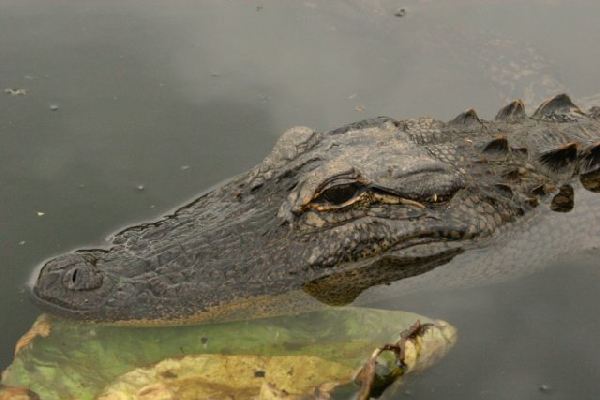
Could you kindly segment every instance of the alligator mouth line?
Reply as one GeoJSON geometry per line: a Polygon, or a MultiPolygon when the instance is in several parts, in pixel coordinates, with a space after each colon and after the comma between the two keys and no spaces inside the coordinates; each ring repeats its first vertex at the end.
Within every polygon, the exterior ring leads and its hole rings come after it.
{"type": "MultiPolygon", "coordinates": [[[[133,317],[129,318],[107,317],[98,312],[102,310],[101,304],[95,308],[86,310],[71,309],[41,297],[35,288],[30,289],[30,297],[32,301],[42,307],[53,315],[73,323],[91,324],[111,326],[136,327],[143,326],[174,326],[223,322],[270,317],[280,315],[286,315],[292,312],[305,312],[316,311],[328,307],[324,303],[302,291],[298,284],[298,287],[276,294],[260,294],[248,296],[244,298],[238,298],[208,307],[204,310],[193,313],[179,315],[172,317],[133,317]]],[[[274,285],[285,281],[270,281],[274,285]]],[[[263,283],[261,282],[245,282],[249,283],[263,283]]],[[[242,284],[237,281],[236,285],[242,284]]]]}
{"type": "Polygon", "coordinates": [[[303,283],[302,289],[307,293],[321,302],[331,306],[344,306],[354,304],[363,292],[381,285],[386,285],[426,273],[449,262],[457,255],[464,251],[460,246],[442,246],[448,243],[443,240],[435,240],[431,237],[416,241],[411,241],[410,245],[405,246],[400,250],[386,252],[374,258],[362,260],[358,262],[350,262],[329,274],[320,277],[312,281],[303,283]],[[440,247],[436,251],[419,254],[406,254],[407,250],[424,245],[429,245],[433,243],[440,243],[440,247]]]}
{"type": "MultiPolygon", "coordinates": [[[[216,293],[229,290],[234,291],[248,284],[265,285],[265,289],[245,299],[235,296],[220,303],[209,305],[203,310],[187,315],[175,315],[171,318],[157,318],[161,321],[153,324],[151,319],[133,316],[126,318],[119,316],[116,308],[114,316],[107,316],[104,301],[96,303],[81,297],[84,291],[73,291],[68,297],[57,299],[45,297],[34,283],[30,290],[30,296],[33,301],[50,312],[68,320],[85,323],[93,323],[109,325],[174,325],[216,322],[224,315],[236,314],[235,319],[243,319],[243,313],[255,313],[252,299],[260,299],[263,304],[269,303],[271,307],[280,307],[272,305],[280,298],[294,297],[293,292],[301,293],[305,301],[309,298],[326,306],[331,305],[336,306],[345,305],[352,301],[333,300],[322,293],[331,291],[330,282],[337,281],[334,292],[355,293],[351,300],[370,287],[388,283],[424,273],[442,264],[437,260],[448,259],[461,250],[459,244],[452,246],[452,238],[434,236],[429,233],[422,236],[408,235],[375,257],[370,256],[354,261],[343,261],[322,276],[310,280],[298,281],[297,277],[269,282],[252,281],[240,282],[221,282],[212,290],[216,293]],[[284,291],[270,293],[269,289],[277,286],[289,288],[284,291]],[[77,295],[83,307],[79,309],[69,307],[69,303],[76,304],[77,295]],[[343,277],[353,275],[359,275],[365,278],[362,282],[343,277]],[[244,304],[249,307],[244,312],[242,308],[244,304]],[[426,246],[421,251],[417,250],[420,246],[426,246]],[[326,282],[327,291],[321,285],[326,282]]],[[[113,287],[116,282],[114,278],[106,274],[106,283],[113,287]]],[[[318,308],[312,305],[311,309],[318,308]]]]}
{"type": "Polygon", "coordinates": [[[432,236],[430,233],[422,236],[413,236],[405,238],[391,246],[391,247],[374,258],[365,258],[364,260],[348,261],[340,263],[337,267],[342,267],[338,270],[342,272],[347,269],[364,268],[371,264],[375,261],[386,258],[392,258],[400,260],[407,264],[414,264],[419,262],[419,260],[428,260],[439,257],[449,253],[461,252],[465,243],[459,243],[449,237],[444,237],[432,236]],[[426,246],[422,252],[417,251],[421,246],[426,246]],[[432,249],[431,245],[436,246],[432,249]]]}

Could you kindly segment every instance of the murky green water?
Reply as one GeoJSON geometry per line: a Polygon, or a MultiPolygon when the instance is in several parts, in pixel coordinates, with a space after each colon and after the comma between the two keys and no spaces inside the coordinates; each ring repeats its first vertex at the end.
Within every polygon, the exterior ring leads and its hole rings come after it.
{"type": "MultiPolygon", "coordinates": [[[[600,3],[589,1],[534,0],[526,3],[514,1],[358,1],[256,2],[52,1],[4,0],[0,2],[0,89],[26,89],[26,95],[0,94],[0,271],[0,367],[9,364],[16,339],[29,328],[38,312],[28,301],[25,285],[34,267],[50,256],[76,247],[101,245],[104,237],[126,224],[152,218],[180,204],[202,190],[261,161],[282,131],[299,123],[322,131],[369,116],[413,117],[428,114],[444,120],[473,105],[487,119],[509,98],[522,97],[532,112],[533,103],[565,89],[577,100],[600,93],[597,20],[600,3]],[[393,15],[400,7],[408,11],[402,18],[393,15]]],[[[411,398],[484,398],[588,398],[600,389],[598,382],[600,329],[594,306],[597,300],[598,267],[592,256],[573,259],[516,282],[441,294],[414,295],[401,308],[452,321],[460,330],[459,344],[441,364],[410,385],[411,398]]]]}

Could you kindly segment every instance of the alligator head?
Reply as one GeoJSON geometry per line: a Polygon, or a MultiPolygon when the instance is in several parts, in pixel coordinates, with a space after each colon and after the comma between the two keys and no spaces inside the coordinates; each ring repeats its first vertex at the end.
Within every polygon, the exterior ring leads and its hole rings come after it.
{"type": "Polygon", "coordinates": [[[579,175],[591,190],[597,187],[600,160],[599,125],[595,115],[586,116],[563,94],[541,105],[531,118],[526,118],[522,103],[516,101],[501,109],[494,121],[481,121],[471,109],[447,123],[428,118],[405,120],[382,118],[364,120],[323,134],[301,126],[285,132],[263,163],[156,222],[129,227],[115,235],[108,249],[78,250],[45,262],[32,288],[32,299],[51,312],[77,320],[127,324],[174,324],[197,321],[248,318],[302,310],[316,304],[347,305],[368,288],[422,274],[449,261],[464,250],[485,245],[500,228],[511,225],[541,206],[557,211],[569,211],[569,181],[579,175]]]}

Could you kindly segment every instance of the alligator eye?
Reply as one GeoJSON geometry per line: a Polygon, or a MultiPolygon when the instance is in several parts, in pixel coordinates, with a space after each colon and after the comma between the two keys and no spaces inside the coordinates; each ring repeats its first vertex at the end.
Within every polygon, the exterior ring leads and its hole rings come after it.
{"type": "Polygon", "coordinates": [[[345,203],[352,199],[359,191],[359,186],[353,183],[348,184],[343,184],[331,187],[322,192],[321,197],[328,202],[333,205],[340,205],[345,203]]]}

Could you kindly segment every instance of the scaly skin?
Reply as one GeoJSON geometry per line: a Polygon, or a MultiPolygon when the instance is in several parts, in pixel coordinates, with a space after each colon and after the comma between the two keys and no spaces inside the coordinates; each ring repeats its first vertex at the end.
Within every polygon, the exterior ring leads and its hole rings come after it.
{"type": "Polygon", "coordinates": [[[418,290],[502,279],[531,269],[565,251],[597,246],[600,172],[600,126],[597,107],[584,114],[563,94],[543,103],[530,119],[525,116],[523,104],[516,100],[499,111],[495,121],[481,121],[471,109],[447,123],[428,118],[401,120],[380,118],[362,121],[322,134],[301,126],[287,131],[262,163],[157,222],[137,225],[117,233],[108,249],[69,252],[45,263],[32,289],[32,297],[43,309],[76,320],[132,325],[189,323],[249,318],[314,309],[326,305],[352,304],[418,290]]]}

